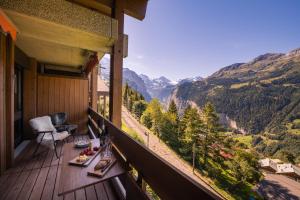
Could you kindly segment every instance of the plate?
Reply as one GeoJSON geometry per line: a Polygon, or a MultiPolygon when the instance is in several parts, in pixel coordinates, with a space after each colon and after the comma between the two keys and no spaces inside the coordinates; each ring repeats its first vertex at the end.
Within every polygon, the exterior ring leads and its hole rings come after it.
{"type": "Polygon", "coordinates": [[[80,148],[85,148],[89,146],[89,142],[87,141],[76,141],[75,143],[74,141],[75,147],[80,148]]]}
{"type": "Polygon", "coordinates": [[[95,152],[94,150],[94,155],[90,156],[87,156],[87,160],[81,162],[77,161],[77,160],[79,156],[77,156],[73,159],[69,161],[69,164],[74,165],[80,166],[87,167],[100,152],[100,151],[95,152]]]}

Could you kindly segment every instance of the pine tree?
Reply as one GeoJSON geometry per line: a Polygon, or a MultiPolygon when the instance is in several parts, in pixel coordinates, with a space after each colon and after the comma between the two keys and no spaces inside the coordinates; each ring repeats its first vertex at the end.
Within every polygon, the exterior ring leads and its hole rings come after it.
{"type": "Polygon", "coordinates": [[[201,133],[202,128],[203,130],[203,124],[197,109],[188,106],[185,110],[184,114],[180,122],[180,127],[179,129],[181,133],[180,140],[181,144],[181,148],[179,150],[182,155],[183,155],[185,159],[191,161],[192,157],[192,148],[193,144],[196,144],[197,148],[199,146],[198,142],[199,140],[199,136],[201,133]]]}
{"type": "Polygon", "coordinates": [[[128,103],[127,107],[130,112],[132,112],[133,100],[131,95],[128,99],[128,103]]]}
{"type": "Polygon", "coordinates": [[[129,87],[127,81],[124,88],[123,97],[123,103],[126,108],[128,104],[128,97],[129,87]]]}
{"type": "Polygon", "coordinates": [[[132,111],[139,120],[140,120],[141,117],[144,111],[146,110],[147,106],[147,102],[146,102],[143,100],[137,100],[139,101],[135,101],[133,104],[132,111]]]}
{"type": "MultiPolygon", "coordinates": [[[[218,148],[218,143],[219,137],[218,135],[219,125],[218,123],[219,119],[214,107],[210,102],[209,102],[205,104],[203,111],[204,128],[203,135],[202,145],[203,155],[203,167],[205,168],[207,164],[207,162],[209,147],[210,147],[214,144],[216,144],[214,148],[218,148]]],[[[214,153],[218,152],[218,149],[215,150],[214,153]]]]}
{"type": "Polygon", "coordinates": [[[175,102],[173,101],[175,100],[172,100],[169,105],[168,112],[171,113],[176,114],[177,116],[178,112],[175,102]]]}
{"type": "Polygon", "coordinates": [[[151,120],[151,129],[155,134],[159,134],[160,126],[162,115],[162,109],[158,99],[155,99],[155,98],[151,100],[142,116],[142,124],[143,122],[146,126],[150,124],[148,121],[150,118],[151,120]],[[146,115],[144,118],[143,115],[146,115]]]}
{"type": "Polygon", "coordinates": [[[174,101],[171,101],[169,108],[167,112],[163,114],[161,126],[161,139],[163,140],[170,146],[175,150],[178,151],[179,145],[179,136],[178,138],[179,132],[179,119],[177,109],[175,104],[174,101]]]}

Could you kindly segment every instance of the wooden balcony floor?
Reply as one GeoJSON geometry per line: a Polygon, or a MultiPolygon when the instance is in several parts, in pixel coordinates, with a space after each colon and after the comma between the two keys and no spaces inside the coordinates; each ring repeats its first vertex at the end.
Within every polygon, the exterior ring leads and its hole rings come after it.
{"type": "MultiPolygon", "coordinates": [[[[114,192],[114,191],[109,182],[105,182],[90,186],[65,195],[66,196],[58,196],[58,191],[61,168],[62,156],[63,156],[62,147],[63,143],[58,145],[58,151],[61,156],[58,160],[53,151],[41,146],[35,157],[31,157],[36,145],[29,145],[27,149],[23,151],[19,157],[20,159],[16,161],[15,167],[8,170],[0,177],[0,200],[5,199],[9,200],[20,199],[40,199],[51,200],[61,199],[69,200],[73,199],[80,200],[94,200],[98,199],[105,200],[118,199],[114,192]]],[[[84,136],[76,136],[75,139],[76,140],[84,136]]],[[[73,142],[71,136],[68,142],[73,142]]]]}

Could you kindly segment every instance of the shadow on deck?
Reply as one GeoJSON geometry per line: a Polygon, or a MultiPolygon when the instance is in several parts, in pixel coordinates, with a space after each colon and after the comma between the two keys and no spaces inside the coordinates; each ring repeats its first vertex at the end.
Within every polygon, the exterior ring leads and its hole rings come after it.
{"type": "MultiPolygon", "coordinates": [[[[58,160],[55,155],[54,150],[50,150],[44,147],[40,147],[38,152],[35,157],[31,156],[36,146],[35,142],[31,142],[25,150],[18,157],[14,167],[6,171],[0,178],[0,200],[5,199],[9,200],[20,199],[48,199],[46,200],[55,199],[78,199],[82,200],[87,199],[98,199],[105,200],[118,199],[111,185],[108,181],[84,188],[68,194],[64,196],[58,196],[58,191],[61,168],[62,158],[63,154],[62,149],[63,144],[58,144],[58,151],[61,156],[58,160]]],[[[89,137],[87,136],[76,136],[74,140],[77,140],[83,137],[89,137]]],[[[74,142],[71,137],[67,142],[74,142]]]]}

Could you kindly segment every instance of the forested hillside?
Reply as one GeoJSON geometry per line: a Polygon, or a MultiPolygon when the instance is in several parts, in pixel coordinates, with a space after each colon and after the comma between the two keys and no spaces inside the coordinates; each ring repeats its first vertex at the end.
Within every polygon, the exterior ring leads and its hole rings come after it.
{"type": "Polygon", "coordinates": [[[174,96],[177,102],[193,101],[201,108],[207,101],[211,101],[215,106],[218,113],[223,113],[231,119],[237,122],[238,127],[242,127],[248,133],[255,134],[263,132],[267,132],[278,133],[288,129],[288,123],[293,123],[293,120],[299,118],[300,104],[300,50],[298,49],[286,54],[266,54],[258,57],[248,63],[237,63],[222,69],[202,81],[190,82],[179,85],[174,96]]]}
{"type": "Polygon", "coordinates": [[[257,135],[251,139],[253,147],[259,152],[266,156],[278,158],[288,162],[296,163],[300,163],[300,48],[285,54],[265,54],[258,57],[247,63],[238,63],[225,67],[203,80],[181,84],[174,90],[171,100],[174,100],[180,109],[192,103],[202,109],[207,102],[212,102],[215,107],[218,114],[230,122],[235,122],[227,124],[228,131],[235,129],[248,134],[257,135]]]}

